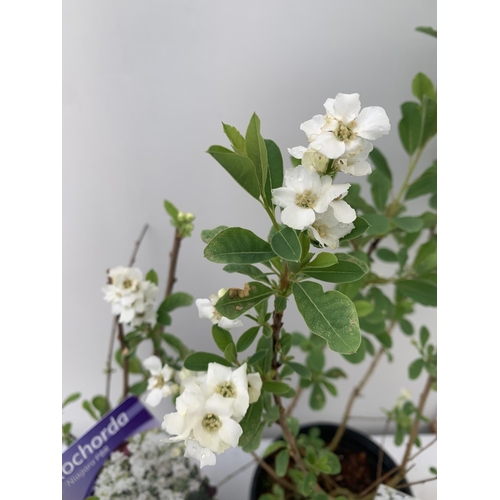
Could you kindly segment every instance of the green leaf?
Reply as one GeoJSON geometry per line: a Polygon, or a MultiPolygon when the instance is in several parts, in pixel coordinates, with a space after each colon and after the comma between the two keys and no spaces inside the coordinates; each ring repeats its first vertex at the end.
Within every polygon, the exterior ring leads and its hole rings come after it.
{"type": "Polygon", "coordinates": [[[295,417],[291,416],[287,416],[289,417],[286,417],[286,421],[294,437],[298,437],[297,436],[300,430],[300,424],[299,420],[295,417]]]}
{"type": "Polygon", "coordinates": [[[253,197],[258,200],[260,196],[259,180],[257,176],[256,167],[250,158],[235,153],[230,150],[223,147],[215,145],[210,147],[207,152],[209,154],[230,174],[237,183],[253,197]]]}
{"type": "Polygon", "coordinates": [[[344,200],[345,201],[356,210],[360,210],[365,214],[372,214],[376,212],[376,210],[368,204],[360,194],[361,186],[358,184],[354,184],[350,186],[349,191],[344,200]]]}
{"type": "Polygon", "coordinates": [[[390,221],[386,216],[377,214],[365,214],[363,217],[370,226],[366,231],[366,235],[371,236],[377,236],[386,234],[390,229],[390,221]]]}
{"type": "Polygon", "coordinates": [[[342,369],[338,368],[332,368],[327,371],[326,371],[324,375],[329,378],[335,378],[333,379],[340,378],[347,378],[346,374],[342,369]]]}
{"type": "Polygon", "coordinates": [[[322,380],[322,383],[324,386],[330,393],[334,397],[338,395],[338,392],[336,386],[325,380],[322,380]]]}
{"type": "Polygon", "coordinates": [[[225,358],[228,362],[233,363],[237,360],[237,356],[235,344],[232,342],[228,344],[224,350],[224,356],[225,358]]]}
{"type": "Polygon", "coordinates": [[[311,371],[317,373],[321,373],[324,367],[325,363],[325,356],[321,347],[311,349],[307,356],[306,361],[307,365],[311,371]]]}
{"type": "Polygon", "coordinates": [[[293,294],[299,310],[311,332],[325,339],[331,350],[342,353],[351,353],[356,351],[362,341],[355,307],[351,300],[339,292],[333,291],[323,292],[321,285],[307,281],[293,284],[293,294]]]}
{"type": "Polygon", "coordinates": [[[407,191],[405,195],[405,200],[415,199],[415,198],[429,194],[433,194],[437,192],[437,166],[435,162],[433,165],[423,172],[423,174],[419,177],[409,186],[407,191]]]}
{"type": "Polygon", "coordinates": [[[212,328],[212,335],[215,342],[219,349],[224,352],[228,344],[232,344],[233,340],[230,332],[222,328],[215,323],[212,328]]]}
{"type": "Polygon", "coordinates": [[[415,360],[409,365],[408,371],[408,375],[411,380],[418,378],[421,373],[424,366],[424,360],[421,358],[419,358],[415,360]]]}
{"type": "Polygon", "coordinates": [[[420,341],[421,346],[424,347],[429,339],[430,335],[430,333],[428,329],[424,326],[422,326],[419,333],[420,341]]]}
{"type": "Polygon", "coordinates": [[[429,470],[430,473],[436,475],[437,475],[437,468],[433,467],[430,467],[429,470]]]}
{"type": "Polygon", "coordinates": [[[219,233],[224,230],[229,228],[226,226],[222,225],[210,230],[202,230],[201,233],[201,238],[203,242],[207,244],[219,233]]]}
{"type": "Polygon", "coordinates": [[[437,194],[435,194],[431,196],[429,200],[429,206],[434,209],[437,209],[437,194]]]}
{"type": "Polygon", "coordinates": [[[305,269],[312,269],[314,270],[322,268],[330,267],[338,263],[338,259],[334,253],[321,252],[311,261],[306,264],[305,269]]]}
{"type": "Polygon", "coordinates": [[[309,402],[310,405],[313,410],[321,410],[325,406],[326,402],[326,397],[324,391],[318,383],[313,383],[312,388],[310,395],[309,402]]]}
{"type": "Polygon", "coordinates": [[[263,383],[262,390],[275,394],[280,395],[287,393],[289,391],[290,387],[289,385],[283,382],[277,381],[264,381],[263,383]]]}
{"type": "Polygon", "coordinates": [[[77,392],[70,394],[63,402],[62,404],[62,408],[64,408],[69,404],[77,400],[81,397],[81,393],[77,392]]]}
{"type": "Polygon", "coordinates": [[[252,327],[248,330],[242,334],[242,335],[238,340],[236,346],[238,352],[242,352],[246,350],[252,344],[256,337],[258,333],[260,326],[255,326],[257,327],[252,327]]]}
{"type": "Polygon", "coordinates": [[[151,269],[146,275],[145,279],[153,283],[158,286],[158,284],[159,280],[158,275],[154,269],[151,269]]]}
{"type": "Polygon", "coordinates": [[[302,378],[307,379],[311,379],[311,371],[305,366],[299,363],[291,361],[285,363],[292,368],[294,372],[295,372],[302,378]]]}
{"type": "Polygon", "coordinates": [[[437,38],[437,32],[434,28],[430,27],[424,27],[420,26],[414,29],[416,30],[416,31],[424,33],[429,35],[435,38],[437,38]]]}
{"type": "Polygon", "coordinates": [[[164,200],[164,207],[166,211],[171,218],[174,225],[174,226],[178,226],[179,223],[178,218],[179,211],[178,210],[172,203],[167,200],[164,200]]]}
{"type": "Polygon", "coordinates": [[[424,74],[420,72],[414,78],[412,84],[412,92],[415,97],[421,101],[423,100],[424,96],[426,96],[431,99],[436,99],[436,93],[433,82],[424,74]]]}
{"type": "Polygon", "coordinates": [[[250,277],[256,280],[265,282],[269,284],[270,283],[268,277],[260,269],[253,265],[249,264],[229,264],[224,266],[223,270],[229,273],[237,273],[245,275],[250,277]]]}
{"type": "Polygon", "coordinates": [[[384,156],[378,148],[374,148],[369,155],[369,159],[373,164],[376,170],[378,171],[385,177],[392,182],[392,174],[387,161],[384,156]]]}
{"type": "Polygon", "coordinates": [[[167,333],[162,333],[162,337],[165,342],[178,353],[181,358],[184,359],[191,353],[191,350],[179,339],[175,336],[171,334],[167,333]]]}
{"type": "Polygon", "coordinates": [[[417,232],[421,230],[423,226],[423,220],[418,217],[402,217],[400,218],[395,218],[393,221],[396,226],[401,229],[409,233],[417,232]]]}
{"type": "Polygon", "coordinates": [[[327,268],[316,269],[304,268],[303,273],[312,278],[330,283],[343,283],[356,281],[363,277],[366,274],[360,266],[352,262],[341,260],[339,260],[337,264],[327,268]]]}
{"type": "MultiPolygon", "coordinates": [[[[260,370],[261,372],[266,373],[271,369],[271,367],[273,356],[273,341],[272,337],[267,337],[263,336],[258,339],[257,345],[256,352],[253,357],[259,353],[260,351],[264,351],[264,357],[257,362],[256,365],[260,370]]],[[[248,363],[251,364],[249,359],[248,363]]]]}
{"type": "Polygon", "coordinates": [[[283,449],[277,454],[275,462],[275,472],[278,477],[284,477],[288,470],[290,456],[287,448],[283,449]]]}
{"type": "Polygon", "coordinates": [[[268,174],[265,187],[265,193],[268,206],[272,206],[272,194],[270,190],[282,187],[283,183],[283,159],[279,147],[271,140],[265,139],[265,143],[267,151],[268,161],[268,174]]]}
{"type": "Polygon", "coordinates": [[[176,292],[167,297],[161,304],[158,309],[158,313],[167,314],[176,309],[182,307],[186,307],[192,305],[194,299],[191,295],[183,292],[176,292]]]}
{"type": "MultiPolygon", "coordinates": [[[[267,447],[262,456],[262,458],[264,458],[274,453],[279,450],[284,448],[288,446],[286,442],[282,440],[279,440],[272,443],[267,447]]],[[[278,407],[274,407],[278,409],[280,408],[278,407]]]]}
{"type": "Polygon", "coordinates": [[[402,117],[401,121],[399,123],[399,135],[404,148],[409,155],[413,154],[420,144],[420,140],[422,121],[419,104],[414,102],[406,102],[401,105],[402,117]]]}
{"type": "Polygon", "coordinates": [[[217,302],[215,306],[216,310],[223,316],[230,319],[235,319],[254,307],[262,301],[273,294],[273,290],[261,283],[257,282],[251,282],[246,284],[244,290],[236,289],[229,289],[217,302]]]}
{"type": "Polygon", "coordinates": [[[148,384],[148,380],[144,380],[144,381],[139,382],[130,386],[129,391],[131,394],[138,395],[138,396],[142,394],[147,390],[148,384]]]}
{"type": "Polygon", "coordinates": [[[246,148],[247,154],[251,161],[254,163],[258,181],[263,191],[266,182],[268,167],[268,162],[266,145],[260,131],[260,118],[254,113],[251,118],[246,133],[246,148]]]}
{"type": "Polygon", "coordinates": [[[403,318],[399,321],[399,325],[402,331],[407,335],[413,335],[414,331],[414,328],[412,324],[407,320],[403,318]]]}
{"type": "Polygon", "coordinates": [[[377,250],[377,256],[382,260],[388,262],[397,262],[398,258],[396,254],[391,250],[386,248],[381,248],[377,250]]]}
{"type": "Polygon", "coordinates": [[[301,245],[299,239],[295,230],[289,227],[284,227],[271,238],[271,246],[276,255],[287,261],[299,262],[301,255],[301,245]]]}
{"type": "Polygon", "coordinates": [[[355,353],[349,354],[343,354],[344,359],[349,362],[353,364],[357,364],[363,361],[366,355],[366,350],[365,337],[363,337],[362,336],[360,345],[355,353]]]}
{"type": "Polygon", "coordinates": [[[261,420],[263,409],[263,402],[261,397],[259,400],[252,404],[250,404],[248,409],[240,424],[243,430],[243,434],[240,436],[238,444],[242,447],[248,446],[261,431],[261,420]]]}
{"type": "Polygon", "coordinates": [[[368,177],[368,181],[371,186],[371,193],[373,201],[375,205],[379,211],[383,211],[385,209],[391,188],[392,188],[392,184],[391,180],[378,170],[374,170],[368,177]]]}
{"type": "Polygon", "coordinates": [[[248,264],[268,261],[275,256],[270,244],[257,236],[249,230],[237,227],[225,229],[219,233],[209,242],[204,251],[204,256],[209,260],[213,262],[220,263],[248,264]]]}
{"type": "MultiPolygon", "coordinates": [[[[133,353],[127,356],[129,373],[140,374],[144,373],[140,360],[139,360],[133,353]]],[[[123,367],[123,356],[120,347],[115,354],[115,359],[120,366],[123,367]]]]}
{"type": "Polygon", "coordinates": [[[403,295],[409,297],[422,305],[433,306],[437,306],[437,289],[436,285],[427,281],[419,280],[400,280],[396,282],[397,291],[403,295]]]}
{"type": "Polygon", "coordinates": [[[437,104],[436,100],[424,97],[422,108],[423,123],[422,144],[426,144],[426,142],[436,135],[437,131],[437,104]]]}
{"type": "Polygon", "coordinates": [[[374,311],[374,306],[372,303],[365,300],[359,300],[353,302],[357,312],[358,318],[366,316],[370,314],[374,311]]]}
{"type": "Polygon", "coordinates": [[[232,366],[225,358],[211,353],[203,352],[196,352],[189,355],[184,362],[184,368],[194,371],[207,371],[209,363],[213,362],[218,363],[224,366],[232,366]]]}
{"type": "Polygon", "coordinates": [[[98,395],[93,398],[92,401],[93,406],[99,411],[101,417],[105,415],[111,408],[109,403],[105,396],[98,395]]]}
{"type": "Polygon", "coordinates": [[[247,362],[248,364],[252,365],[265,358],[268,353],[268,351],[263,349],[264,350],[258,350],[249,358],[247,362]]]}
{"type": "Polygon", "coordinates": [[[356,238],[365,233],[369,229],[370,225],[366,218],[360,217],[359,216],[353,221],[354,229],[350,233],[343,237],[339,241],[341,242],[351,240],[356,238]]]}
{"type": "Polygon", "coordinates": [[[245,140],[239,131],[234,127],[228,124],[222,123],[224,132],[230,141],[233,148],[235,152],[241,155],[246,156],[246,151],[245,140]]]}
{"type": "Polygon", "coordinates": [[[99,420],[99,418],[97,414],[91,404],[88,400],[84,400],[82,403],[82,406],[89,414],[94,420],[99,420]]]}

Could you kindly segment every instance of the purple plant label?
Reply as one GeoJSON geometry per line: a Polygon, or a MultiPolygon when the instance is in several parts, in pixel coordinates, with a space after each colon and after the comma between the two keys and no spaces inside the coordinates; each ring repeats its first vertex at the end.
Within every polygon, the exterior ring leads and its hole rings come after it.
{"type": "Polygon", "coordinates": [[[117,407],[107,414],[92,428],[62,453],[62,500],[85,500],[92,492],[95,480],[101,468],[111,453],[121,445],[126,439],[135,434],[151,428],[158,427],[159,423],[135,396],[130,396],[117,407]]]}
{"type": "Polygon", "coordinates": [[[378,489],[374,500],[419,500],[414,497],[412,497],[406,494],[389,487],[383,484],[381,484],[378,489]]]}

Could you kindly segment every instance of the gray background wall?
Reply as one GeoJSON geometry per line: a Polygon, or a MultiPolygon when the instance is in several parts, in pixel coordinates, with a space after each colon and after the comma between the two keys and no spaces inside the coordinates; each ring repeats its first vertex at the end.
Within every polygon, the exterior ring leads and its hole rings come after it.
{"type": "MultiPolygon", "coordinates": [[[[436,2],[432,0],[355,0],[348,2],[334,0],[210,1],[66,0],[63,6],[63,396],[78,390],[87,398],[104,391],[104,367],[112,318],[109,306],[101,299],[106,269],[127,264],[134,242],[145,222],[151,224],[135,264],[145,271],[155,267],[161,278],[160,289],[164,289],[173,230],[162,207],[165,198],[196,215],[194,237],[184,242],[178,268],[178,289],[202,298],[224,286],[242,286],[245,277],[223,273],[222,267],[204,260],[199,231],[222,224],[248,228],[265,237],[269,221],[263,212],[205,152],[211,144],[225,144],[221,120],[244,130],[253,111],[261,116],[263,135],[276,141],[285,156],[286,148],[306,143],[298,125],[323,110],[322,103],[339,92],[360,92],[362,106],[377,105],[385,107],[392,124],[391,134],[375,142],[392,165],[396,187],[401,184],[408,161],[397,135],[400,103],[411,98],[411,80],[419,70],[436,80],[436,40],[414,31],[415,26],[436,26],[436,2]]],[[[384,424],[379,408],[392,406],[402,386],[418,397],[424,379],[411,382],[406,377],[406,366],[417,356],[407,337],[395,332],[395,362],[381,366],[355,408],[352,425],[368,432],[382,431],[384,424]]],[[[304,399],[296,411],[302,421],[338,420],[350,390],[367,367],[349,365],[335,353],[329,353],[328,362],[348,369],[352,377],[338,384],[340,394],[321,413],[310,411],[304,399]]],[[[198,319],[196,306],[176,311],[171,329],[190,346],[215,352],[208,321],[198,319]]],[[[76,404],[65,410],[64,419],[73,420],[78,435],[91,425],[91,420],[76,404]]],[[[418,307],[414,325],[428,324],[435,339],[435,309],[418,307]]],[[[285,323],[289,329],[306,331],[301,317],[290,306],[285,323]]],[[[429,165],[437,154],[434,141],[422,158],[417,174],[429,165]]],[[[411,213],[419,214],[427,208],[423,201],[410,205],[411,213]]],[[[159,418],[173,407],[166,401],[154,411],[159,418]]],[[[437,403],[433,396],[425,413],[434,419],[437,403]]],[[[119,377],[114,377],[113,400],[119,397],[119,377]]]]}

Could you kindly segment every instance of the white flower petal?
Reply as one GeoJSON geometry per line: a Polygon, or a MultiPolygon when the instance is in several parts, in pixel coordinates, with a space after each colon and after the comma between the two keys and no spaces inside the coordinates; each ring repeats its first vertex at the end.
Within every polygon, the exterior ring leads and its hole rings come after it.
{"type": "Polygon", "coordinates": [[[286,187],[292,189],[294,193],[302,193],[308,190],[314,193],[319,193],[321,186],[321,177],[316,172],[309,169],[302,165],[298,165],[300,166],[285,168],[284,179],[286,187]]]}
{"type": "Polygon", "coordinates": [[[362,138],[370,140],[374,140],[389,133],[391,127],[388,116],[383,108],[376,106],[368,107],[363,109],[356,120],[355,132],[362,138]]]}
{"type": "Polygon", "coordinates": [[[214,315],[214,307],[210,299],[197,299],[195,303],[198,309],[199,317],[205,319],[211,319],[214,315]]]}
{"type": "Polygon", "coordinates": [[[156,356],[152,355],[144,360],[143,362],[143,366],[150,371],[152,375],[159,375],[162,369],[162,364],[160,359],[156,356]]]}
{"type": "Polygon", "coordinates": [[[187,440],[185,444],[186,446],[184,457],[194,459],[200,462],[200,469],[207,465],[212,466],[216,464],[216,456],[212,451],[207,448],[202,447],[197,441],[193,440],[187,440]]]}
{"type": "Polygon", "coordinates": [[[324,115],[315,115],[313,118],[305,122],[300,125],[300,130],[305,132],[309,140],[314,140],[311,138],[314,138],[321,133],[321,129],[326,123],[324,115]]]}
{"type": "Polygon", "coordinates": [[[307,150],[307,148],[300,146],[292,148],[288,148],[288,151],[290,155],[297,159],[302,159],[302,158],[304,154],[307,150]]]}
{"type": "Polygon", "coordinates": [[[145,402],[149,405],[156,408],[163,398],[163,394],[161,389],[157,388],[153,388],[149,394],[147,396],[145,402]]]}
{"type": "Polygon", "coordinates": [[[180,436],[183,434],[186,420],[184,416],[180,415],[178,412],[174,412],[165,415],[162,423],[162,427],[165,431],[173,436],[180,436]]]}
{"type": "Polygon", "coordinates": [[[344,167],[341,167],[341,171],[347,174],[358,176],[362,176],[370,174],[372,171],[371,165],[365,161],[360,161],[344,167]]]}
{"type": "Polygon", "coordinates": [[[359,93],[348,94],[338,93],[334,99],[328,98],[324,105],[324,106],[329,116],[341,122],[346,125],[356,119],[361,108],[359,93]]]}
{"type": "Polygon", "coordinates": [[[234,398],[225,398],[217,393],[208,398],[205,404],[205,411],[208,413],[212,413],[220,417],[231,417],[233,413],[234,398]]]}
{"type": "Polygon", "coordinates": [[[288,207],[290,205],[294,204],[296,197],[296,192],[286,187],[281,187],[272,190],[272,201],[274,204],[284,208],[288,207]]]}
{"type": "Polygon", "coordinates": [[[313,209],[307,208],[302,208],[295,205],[290,205],[283,210],[281,215],[281,219],[282,223],[294,229],[302,230],[307,226],[312,224],[315,219],[315,213],[313,209]]]}
{"type": "Polygon", "coordinates": [[[208,363],[207,377],[206,382],[209,386],[216,386],[224,382],[230,381],[232,376],[232,369],[215,362],[208,363]]]}
{"type": "Polygon", "coordinates": [[[261,390],[263,383],[259,373],[251,373],[247,375],[249,388],[248,387],[249,397],[249,403],[251,404],[255,402],[260,398],[261,390]]]}
{"type": "Polygon", "coordinates": [[[331,203],[334,213],[335,217],[341,222],[345,223],[349,223],[353,222],[356,218],[356,213],[354,209],[343,200],[336,200],[331,203]]]}
{"type": "Polygon", "coordinates": [[[232,447],[237,447],[239,439],[243,432],[243,431],[240,425],[232,419],[228,418],[223,420],[223,424],[219,431],[219,436],[222,441],[228,445],[232,447]]]}
{"type": "Polygon", "coordinates": [[[218,322],[218,326],[219,326],[224,329],[228,330],[239,327],[243,326],[243,325],[242,321],[238,319],[232,320],[229,319],[225,317],[221,317],[221,318],[218,322]]]}
{"type": "Polygon", "coordinates": [[[341,141],[331,132],[325,132],[320,135],[312,142],[310,146],[320,152],[326,156],[331,159],[335,159],[343,155],[345,151],[345,143],[341,141]]]}

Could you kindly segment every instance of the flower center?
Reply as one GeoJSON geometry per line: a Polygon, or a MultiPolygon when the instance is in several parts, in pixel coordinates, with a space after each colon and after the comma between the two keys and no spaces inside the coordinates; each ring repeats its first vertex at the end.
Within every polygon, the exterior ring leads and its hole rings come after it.
{"type": "Polygon", "coordinates": [[[225,398],[232,398],[236,397],[236,389],[232,382],[225,382],[223,383],[218,385],[216,389],[216,391],[220,394],[225,398]]]}
{"type": "Polygon", "coordinates": [[[162,375],[158,375],[157,377],[156,375],[156,382],[154,387],[157,388],[161,389],[165,385],[165,381],[162,375]]]}
{"type": "Polygon", "coordinates": [[[327,225],[313,224],[314,227],[318,233],[320,237],[324,239],[327,236],[328,232],[328,227],[327,225]]]}
{"type": "Polygon", "coordinates": [[[133,283],[131,279],[125,279],[122,286],[126,289],[131,288],[133,283]]]}
{"type": "Polygon", "coordinates": [[[355,135],[351,128],[341,123],[335,132],[336,137],[340,140],[345,142],[353,138],[354,138],[355,135]]]}
{"type": "Polygon", "coordinates": [[[206,414],[204,418],[203,417],[202,425],[204,429],[210,432],[217,431],[222,425],[222,423],[219,418],[215,415],[211,413],[207,413],[209,414],[206,414]]]}
{"type": "Polygon", "coordinates": [[[303,208],[313,208],[315,203],[317,200],[318,196],[315,194],[310,191],[312,190],[307,190],[302,193],[300,193],[296,195],[295,204],[300,207],[303,208]]]}

